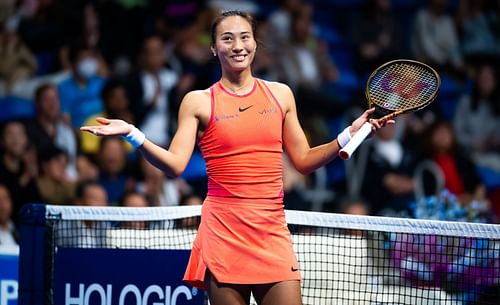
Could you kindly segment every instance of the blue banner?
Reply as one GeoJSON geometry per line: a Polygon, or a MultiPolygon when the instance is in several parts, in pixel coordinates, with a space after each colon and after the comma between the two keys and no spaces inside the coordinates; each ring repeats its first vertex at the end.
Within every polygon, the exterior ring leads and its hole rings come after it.
{"type": "Polygon", "coordinates": [[[155,250],[117,249],[101,249],[59,248],[55,256],[54,271],[54,304],[69,305],[194,305],[203,304],[204,292],[186,285],[182,280],[189,257],[190,250],[155,250]]]}
{"type": "Polygon", "coordinates": [[[14,247],[10,248],[0,247],[0,305],[17,305],[18,293],[18,281],[19,259],[18,248],[14,247]]]}

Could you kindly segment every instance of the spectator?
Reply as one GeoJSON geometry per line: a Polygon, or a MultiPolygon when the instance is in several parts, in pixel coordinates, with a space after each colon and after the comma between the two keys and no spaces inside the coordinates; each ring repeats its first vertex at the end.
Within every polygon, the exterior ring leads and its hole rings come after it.
{"type": "MultiPolygon", "coordinates": [[[[90,117],[85,121],[84,125],[93,125],[97,124],[96,119],[98,117],[116,117],[132,123],[134,122],[132,114],[129,109],[129,102],[124,84],[117,80],[110,79],[106,83],[102,90],[101,97],[104,103],[104,112],[90,117]]],[[[81,140],[81,150],[83,153],[92,155],[98,152],[100,143],[98,138],[90,134],[81,132],[80,134],[81,140]]],[[[130,151],[131,146],[127,144],[127,147],[130,151]]]]}
{"type": "Polygon", "coordinates": [[[68,160],[68,165],[65,170],[66,176],[72,180],[77,180],[76,162],[77,152],[77,139],[74,131],[63,119],[60,109],[60,103],[59,96],[56,86],[49,84],[43,84],[36,89],[34,99],[35,103],[36,115],[34,119],[27,123],[27,129],[30,140],[35,146],[40,154],[50,150],[55,146],[61,149],[67,154],[68,160]]]}
{"type": "Polygon", "coordinates": [[[415,58],[430,64],[439,70],[446,70],[455,73],[460,72],[463,68],[463,61],[460,49],[458,36],[455,27],[455,25],[450,15],[445,12],[448,0],[429,0],[428,6],[420,9],[416,14],[411,37],[411,50],[415,58]]]}
{"type": "MultiPolygon", "coordinates": [[[[96,74],[104,78],[108,77],[109,73],[107,63],[102,55],[100,51],[101,43],[101,36],[99,26],[99,18],[97,14],[95,6],[89,2],[84,4],[82,8],[78,12],[78,18],[76,18],[79,23],[76,27],[76,36],[80,37],[82,45],[89,49],[94,50],[97,61],[97,69],[96,74]]],[[[71,62],[68,55],[68,47],[64,46],[59,50],[60,55],[61,65],[64,70],[71,70],[71,62]]]]}
{"type": "Polygon", "coordinates": [[[97,53],[93,50],[81,44],[76,44],[70,47],[69,54],[69,59],[71,63],[71,75],[59,84],[59,93],[61,101],[61,106],[62,112],[68,115],[72,125],[75,128],[79,128],[88,117],[98,114],[104,109],[100,97],[102,88],[106,80],[97,75],[98,64],[97,53]]]}
{"type": "Polygon", "coordinates": [[[398,138],[395,125],[390,125],[379,130],[371,143],[364,149],[368,149],[365,172],[375,179],[368,179],[365,175],[361,185],[361,194],[367,201],[372,208],[372,214],[382,214],[392,211],[398,212],[407,210],[414,197],[414,188],[413,173],[417,162],[417,158],[413,152],[407,149],[398,138]]]}
{"type": "MultiPolygon", "coordinates": [[[[98,248],[106,246],[106,231],[112,227],[111,222],[105,221],[74,220],[66,222],[58,222],[56,230],[57,233],[55,237],[57,245],[61,247],[98,248]]],[[[80,181],[76,188],[75,199],[74,204],[82,206],[95,207],[97,208],[107,206],[108,201],[105,189],[97,181],[80,181]]]]}
{"type": "Polygon", "coordinates": [[[190,192],[190,186],[181,178],[174,178],[176,179],[167,178],[163,172],[152,165],[143,158],[141,156],[140,163],[141,169],[143,176],[142,180],[137,185],[138,191],[145,194],[151,202],[153,206],[174,206],[182,203],[180,198],[184,194],[190,192]]]}
{"type": "Polygon", "coordinates": [[[7,186],[0,184],[0,246],[13,246],[18,245],[19,241],[18,233],[16,229],[12,220],[13,204],[7,186]]]}
{"type": "MultiPolygon", "coordinates": [[[[135,208],[140,207],[148,207],[149,205],[146,197],[142,193],[134,192],[129,193],[125,194],[121,202],[121,206],[126,207],[131,207],[135,208]]],[[[127,229],[147,229],[149,222],[141,221],[127,221],[122,223],[121,227],[127,229]]]]}
{"type": "Polygon", "coordinates": [[[17,30],[21,38],[32,52],[36,55],[38,66],[37,74],[43,75],[56,72],[58,68],[57,61],[57,53],[62,44],[64,37],[69,31],[71,27],[66,21],[71,20],[66,13],[61,9],[64,3],[63,1],[47,0],[42,1],[18,1],[19,4],[15,19],[18,24],[17,30]]]}
{"type": "Polygon", "coordinates": [[[129,95],[131,110],[134,114],[136,124],[141,128],[151,141],[159,145],[166,147],[170,139],[169,135],[171,122],[170,103],[169,95],[177,83],[178,77],[176,73],[164,67],[167,59],[165,55],[164,43],[160,37],[153,36],[146,39],[143,44],[139,60],[140,69],[131,75],[127,87],[129,95]]]}
{"type": "Polygon", "coordinates": [[[108,205],[108,200],[107,193],[103,186],[96,181],[80,181],[76,187],[75,194],[75,204],[78,205],[96,207],[103,207],[108,205]]]}
{"type": "Polygon", "coordinates": [[[351,36],[353,42],[357,53],[356,64],[358,72],[364,75],[371,72],[380,65],[388,61],[399,57],[401,44],[399,28],[399,24],[393,13],[390,0],[367,0],[363,6],[358,16],[353,20],[351,36]]]}
{"type": "Polygon", "coordinates": [[[98,180],[99,176],[99,169],[98,167],[88,156],[83,154],[79,154],[77,157],[76,167],[77,167],[78,176],[80,181],[93,181],[98,180]]]}
{"type": "MultiPolygon", "coordinates": [[[[184,218],[178,219],[175,223],[175,227],[185,229],[197,229],[200,223],[200,217],[190,217],[188,218],[184,218]]],[[[180,201],[180,205],[185,206],[191,206],[202,205],[203,201],[202,198],[195,194],[186,194],[181,197],[180,201]]]]}
{"type": "Polygon", "coordinates": [[[370,215],[371,213],[369,204],[363,199],[361,197],[351,196],[350,197],[346,197],[341,200],[338,209],[338,213],[357,215],[370,215]]]}
{"type": "Polygon", "coordinates": [[[21,208],[24,204],[38,202],[40,198],[36,185],[36,178],[38,174],[37,164],[36,151],[33,147],[29,145],[25,127],[23,124],[17,121],[10,121],[5,124],[1,134],[0,144],[1,151],[0,158],[0,183],[6,185],[11,195],[13,203],[13,210],[14,220],[17,224],[17,216],[21,208]]]}
{"type": "Polygon", "coordinates": [[[461,0],[457,14],[457,21],[460,32],[460,36],[461,48],[468,63],[477,63],[485,58],[490,58],[493,60],[498,60],[500,55],[500,35],[498,35],[498,31],[495,27],[500,25],[492,13],[487,12],[485,8],[485,2],[481,0],[461,0]]]}
{"type": "Polygon", "coordinates": [[[467,204],[474,199],[484,200],[485,192],[485,188],[481,180],[476,171],[475,166],[471,159],[463,153],[458,144],[457,139],[452,127],[448,122],[440,121],[430,126],[429,130],[425,133],[423,139],[424,156],[433,161],[439,166],[444,176],[444,181],[445,187],[452,193],[456,195],[461,203],[467,204]]]}
{"type": "Polygon", "coordinates": [[[53,204],[69,204],[74,201],[75,187],[75,182],[70,180],[65,174],[65,168],[67,167],[68,157],[66,153],[57,147],[52,147],[51,149],[47,149],[39,153],[40,175],[37,179],[37,184],[41,199],[44,203],[53,204]]]}
{"type": "Polygon", "coordinates": [[[127,191],[133,190],[134,186],[134,182],[127,170],[127,153],[124,141],[120,138],[102,138],[98,156],[100,172],[99,181],[106,191],[109,204],[118,204],[120,200],[127,191]]]}
{"type": "Polygon", "coordinates": [[[344,110],[335,94],[332,85],[339,77],[338,71],[328,54],[326,46],[312,34],[312,8],[308,5],[303,5],[301,9],[293,14],[291,28],[291,44],[283,50],[279,57],[286,81],[296,93],[298,111],[304,116],[304,128],[309,137],[310,143],[314,145],[326,142],[329,138],[329,132],[325,122],[325,118],[340,115],[344,110]]]}
{"type": "Polygon", "coordinates": [[[7,93],[11,92],[16,83],[21,81],[25,81],[31,78],[35,73],[37,66],[36,59],[30,50],[11,26],[8,22],[2,29],[2,25],[0,23],[0,78],[3,79],[5,87],[7,93]]]}
{"type": "Polygon", "coordinates": [[[468,150],[474,153],[480,153],[497,152],[500,148],[500,135],[498,131],[500,130],[500,88],[498,76],[495,72],[494,68],[490,63],[486,63],[479,66],[476,73],[471,94],[464,94],[459,101],[456,111],[454,121],[454,127],[457,134],[457,141],[468,150]]]}
{"type": "Polygon", "coordinates": [[[273,36],[273,40],[276,47],[281,45],[290,43],[290,36],[291,32],[292,16],[296,11],[300,10],[303,4],[302,4],[301,0],[279,0],[279,8],[273,11],[269,16],[270,29],[269,34],[273,36]]]}

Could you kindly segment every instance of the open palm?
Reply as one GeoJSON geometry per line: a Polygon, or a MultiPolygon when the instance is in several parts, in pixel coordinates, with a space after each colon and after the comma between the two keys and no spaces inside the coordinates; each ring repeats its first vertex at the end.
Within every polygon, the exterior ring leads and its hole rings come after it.
{"type": "Polygon", "coordinates": [[[94,126],[81,126],[80,130],[89,132],[99,136],[116,136],[127,135],[131,130],[131,125],[126,122],[122,120],[116,119],[110,119],[99,117],[95,120],[102,125],[94,126]]]}

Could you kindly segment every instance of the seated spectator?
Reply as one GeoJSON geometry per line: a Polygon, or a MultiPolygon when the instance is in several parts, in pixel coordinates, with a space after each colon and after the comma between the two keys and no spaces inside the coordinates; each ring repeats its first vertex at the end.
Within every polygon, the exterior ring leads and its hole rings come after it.
{"type": "MultiPolygon", "coordinates": [[[[73,220],[75,221],[61,222],[57,224],[55,237],[57,246],[63,247],[97,248],[106,246],[106,231],[112,227],[112,223],[108,221],[101,221],[73,220]]],[[[76,188],[75,199],[74,204],[79,206],[98,207],[102,207],[107,206],[108,201],[105,189],[97,181],[80,181],[76,188]]]]}
{"type": "Polygon", "coordinates": [[[128,172],[127,163],[127,153],[124,140],[114,137],[107,138],[102,138],[99,152],[97,158],[99,165],[100,173],[99,178],[99,182],[104,188],[107,194],[108,202],[113,205],[118,204],[120,200],[126,192],[134,189],[134,181],[128,172]]]}
{"type": "Polygon", "coordinates": [[[61,111],[70,117],[71,125],[75,128],[79,128],[88,117],[102,112],[103,108],[102,102],[100,98],[102,88],[106,80],[97,75],[98,61],[96,52],[81,44],[76,44],[70,47],[69,54],[69,59],[71,63],[71,75],[59,84],[58,89],[61,102],[61,111]]]}
{"type": "MultiPolygon", "coordinates": [[[[175,222],[175,227],[183,229],[197,229],[200,223],[200,217],[190,217],[188,218],[184,218],[180,219],[175,222]]],[[[180,201],[180,205],[183,206],[191,206],[202,205],[203,201],[203,199],[197,195],[195,194],[186,194],[181,197],[180,201]]]]}
{"type": "Polygon", "coordinates": [[[400,25],[393,13],[390,0],[367,0],[364,4],[360,11],[359,15],[354,19],[351,28],[351,38],[354,44],[357,55],[356,62],[357,71],[363,75],[371,72],[376,68],[387,61],[399,58],[401,43],[399,27],[400,25]]]}
{"type": "MultiPolygon", "coordinates": [[[[107,63],[101,53],[100,49],[104,43],[101,38],[99,14],[98,16],[95,5],[91,2],[83,3],[83,8],[74,11],[78,14],[77,18],[77,23],[75,26],[75,35],[80,38],[83,45],[89,49],[94,50],[97,61],[97,69],[96,74],[104,78],[108,77],[109,73],[107,63]]],[[[71,62],[69,59],[69,46],[63,46],[59,51],[59,53],[61,64],[64,70],[71,71],[71,62]]]]}
{"type": "Polygon", "coordinates": [[[500,36],[498,32],[499,21],[497,15],[495,18],[495,10],[489,11],[486,10],[486,2],[481,0],[461,0],[457,14],[457,20],[460,36],[461,49],[468,64],[474,64],[487,58],[497,61],[500,57],[500,36]]]}
{"type": "Polygon", "coordinates": [[[180,204],[182,195],[187,193],[190,191],[190,187],[183,179],[179,178],[172,179],[165,176],[163,172],[141,157],[140,164],[142,175],[142,179],[137,184],[137,190],[140,192],[145,194],[153,206],[175,206],[180,204]]]}
{"type": "Polygon", "coordinates": [[[9,192],[8,188],[4,185],[0,184],[0,246],[15,246],[19,244],[19,238],[18,233],[16,229],[12,220],[13,204],[9,192]]]}
{"type": "Polygon", "coordinates": [[[302,9],[295,12],[292,17],[291,31],[291,41],[290,45],[281,49],[278,58],[281,62],[281,67],[284,72],[284,79],[296,93],[298,111],[303,114],[304,122],[304,128],[312,145],[323,144],[329,137],[329,132],[326,126],[325,118],[340,115],[344,109],[340,104],[332,86],[339,78],[339,72],[329,56],[327,46],[314,36],[312,32],[312,8],[308,5],[303,5],[302,9]]]}
{"type": "Polygon", "coordinates": [[[78,176],[80,181],[94,181],[98,180],[99,176],[99,169],[97,165],[86,155],[80,153],[77,157],[76,167],[77,167],[78,176]]]}
{"type": "Polygon", "coordinates": [[[1,133],[0,144],[0,183],[5,185],[10,192],[13,204],[13,209],[14,221],[17,223],[19,211],[24,204],[38,202],[40,198],[36,184],[36,178],[38,174],[36,151],[33,147],[29,145],[25,127],[23,124],[17,121],[10,121],[5,124],[1,133]]]}
{"type": "Polygon", "coordinates": [[[438,70],[446,70],[454,74],[462,72],[464,65],[458,37],[453,20],[450,15],[446,13],[447,0],[430,0],[428,5],[420,9],[416,14],[411,36],[411,50],[415,58],[428,63],[438,70]]]}
{"type": "MultiPolygon", "coordinates": [[[[149,205],[146,197],[142,193],[134,192],[129,193],[125,194],[121,202],[121,206],[126,207],[135,207],[133,208],[142,207],[148,207],[149,205]]],[[[121,223],[121,227],[127,229],[147,229],[150,222],[140,221],[126,221],[121,223]]]]}
{"type": "Polygon", "coordinates": [[[57,147],[52,147],[51,149],[47,149],[39,153],[40,174],[37,181],[38,190],[40,194],[42,202],[49,204],[68,204],[73,203],[75,191],[75,182],[68,179],[65,173],[65,168],[67,167],[68,157],[66,153],[57,147]]]}
{"type": "MultiPolygon", "coordinates": [[[[69,10],[61,11],[60,1],[18,1],[16,17],[18,24],[17,30],[22,39],[33,53],[37,55],[38,69],[37,74],[43,75],[56,72],[57,68],[57,53],[65,36],[71,31],[71,27],[68,23],[72,21],[68,13],[69,10]]],[[[73,10],[73,6],[67,5],[73,10]]]]}
{"type": "Polygon", "coordinates": [[[80,181],[76,187],[75,192],[75,199],[74,201],[75,205],[87,206],[96,207],[101,207],[108,206],[108,200],[107,193],[103,186],[96,181],[80,181]]]}
{"type": "Polygon", "coordinates": [[[68,165],[65,170],[66,176],[72,180],[77,180],[76,162],[77,146],[77,140],[74,130],[63,120],[60,108],[60,103],[59,96],[56,86],[49,84],[43,84],[38,87],[35,92],[34,102],[35,102],[36,115],[34,119],[28,122],[27,129],[30,140],[38,150],[38,153],[43,153],[48,150],[52,150],[54,145],[64,151],[68,157],[68,165]]]}
{"type": "Polygon", "coordinates": [[[357,215],[370,215],[371,213],[369,204],[363,199],[359,197],[351,196],[350,197],[346,197],[341,199],[338,209],[338,213],[357,215]]]}
{"type": "Polygon", "coordinates": [[[407,148],[397,136],[396,129],[396,125],[388,125],[377,132],[372,141],[366,143],[368,151],[367,156],[364,179],[361,184],[361,196],[366,199],[372,208],[372,213],[377,215],[386,213],[390,211],[398,212],[407,210],[411,201],[414,199],[414,184],[413,175],[417,160],[415,154],[407,148]]]}
{"type": "Polygon", "coordinates": [[[166,58],[163,40],[159,37],[153,36],[146,39],[143,44],[139,60],[139,69],[130,75],[127,86],[129,97],[131,110],[134,115],[135,122],[140,129],[145,133],[150,140],[156,144],[166,147],[170,141],[170,127],[172,115],[170,109],[171,105],[169,96],[172,90],[178,82],[178,75],[173,71],[165,68],[166,58]]]}
{"type": "Polygon", "coordinates": [[[5,88],[8,94],[18,81],[25,81],[31,78],[35,73],[37,65],[35,57],[16,32],[17,29],[9,27],[9,23],[6,23],[4,27],[0,26],[0,79],[3,79],[5,88]]]}
{"type": "MultiPolygon", "coordinates": [[[[134,123],[133,115],[129,109],[129,102],[124,84],[117,80],[109,79],[103,88],[101,93],[101,97],[104,103],[104,112],[87,118],[84,124],[85,126],[94,125],[98,125],[96,118],[101,117],[116,118],[121,119],[132,124],[134,123]]],[[[93,154],[97,153],[99,149],[100,139],[92,134],[82,132],[80,133],[81,141],[81,151],[86,154],[93,154]]],[[[132,148],[127,142],[127,149],[129,150],[132,148]]]]}
{"type": "Polygon", "coordinates": [[[485,200],[485,189],[481,180],[476,171],[475,166],[471,159],[462,151],[457,142],[457,139],[452,127],[448,122],[440,121],[432,125],[424,135],[423,140],[424,156],[433,161],[439,166],[444,176],[444,186],[452,193],[456,195],[461,203],[466,204],[470,203],[473,199],[481,200],[485,200]]]}
{"type": "Polygon", "coordinates": [[[491,64],[482,64],[478,68],[474,78],[473,88],[470,94],[466,93],[459,100],[456,111],[454,121],[453,121],[458,143],[473,153],[479,153],[498,152],[500,148],[500,87],[498,75],[491,64]]]}

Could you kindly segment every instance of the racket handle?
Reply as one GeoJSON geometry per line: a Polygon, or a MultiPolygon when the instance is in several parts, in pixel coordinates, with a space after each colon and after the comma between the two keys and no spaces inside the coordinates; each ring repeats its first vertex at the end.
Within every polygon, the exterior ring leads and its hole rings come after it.
{"type": "Polygon", "coordinates": [[[357,148],[372,131],[372,124],[368,122],[366,122],[354,135],[348,143],[348,144],[343,147],[339,152],[340,159],[347,160],[351,157],[352,154],[357,148]]]}

